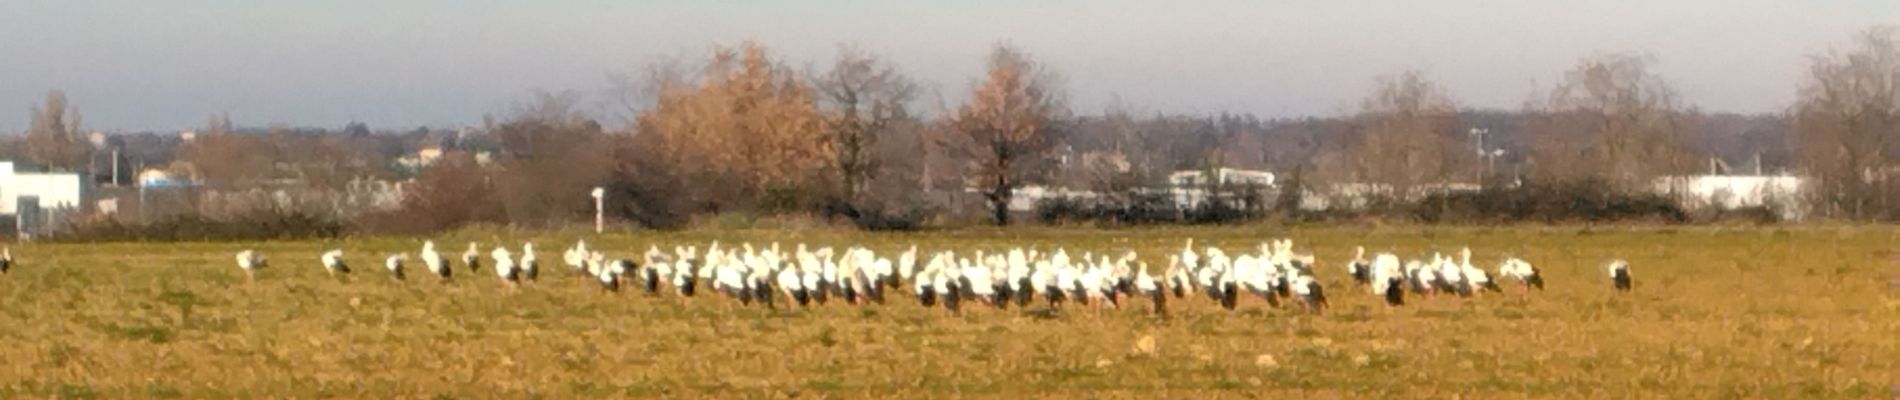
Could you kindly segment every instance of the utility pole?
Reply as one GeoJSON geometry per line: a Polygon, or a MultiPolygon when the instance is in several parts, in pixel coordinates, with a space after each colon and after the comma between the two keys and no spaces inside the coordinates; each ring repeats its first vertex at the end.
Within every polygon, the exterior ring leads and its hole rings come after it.
{"type": "Polygon", "coordinates": [[[591,194],[595,201],[596,215],[595,222],[596,234],[604,233],[604,188],[596,187],[592,190],[591,194]]]}
{"type": "Polygon", "coordinates": [[[1489,132],[1489,128],[1478,128],[1474,127],[1469,130],[1469,135],[1475,138],[1475,149],[1476,153],[1480,158],[1480,163],[1476,166],[1479,170],[1476,179],[1481,188],[1486,177],[1490,173],[1489,161],[1491,157],[1490,153],[1485,149],[1484,138],[1489,132]]]}

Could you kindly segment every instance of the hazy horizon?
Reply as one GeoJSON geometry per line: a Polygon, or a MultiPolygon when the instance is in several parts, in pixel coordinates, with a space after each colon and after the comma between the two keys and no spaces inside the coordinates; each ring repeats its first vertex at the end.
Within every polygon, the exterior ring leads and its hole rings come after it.
{"type": "Polygon", "coordinates": [[[1471,1],[1420,3],[1203,3],[1191,5],[1127,2],[948,3],[818,2],[670,2],[358,1],[24,1],[0,5],[0,133],[25,131],[29,109],[51,89],[63,90],[82,113],[87,130],[170,130],[202,127],[207,115],[227,111],[238,125],[338,126],[358,120],[380,130],[470,124],[542,90],[604,94],[614,73],[633,73],[666,58],[703,59],[710,47],[757,40],[792,67],[826,66],[842,42],[882,55],[951,103],[959,101],[992,42],[1013,42],[1064,76],[1075,111],[1095,114],[1116,97],[1142,111],[1176,113],[1236,112],[1272,117],[1336,115],[1352,109],[1377,77],[1416,68],[1444,87],[1463,107],[1514,109],[1535,93],[1544,92],[1581,58],[1599,52],[1640,52],[1656,56],[1655,69],[1679,90],[1684,104],[1712,112],[1774,113],[1791,104],[1810,56],[1846,46],[1855,31],[1900,20],[1900,2],[1862,0],[1819,3],[1696,0],[1660,4],[1625,0],[1566,4],[1471,1]]]}

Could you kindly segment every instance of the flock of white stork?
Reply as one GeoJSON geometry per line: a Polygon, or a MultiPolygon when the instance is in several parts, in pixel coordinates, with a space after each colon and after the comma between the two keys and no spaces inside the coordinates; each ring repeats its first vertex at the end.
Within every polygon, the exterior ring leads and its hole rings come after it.
{"type": "MultiPolygon", "coordinates": [[[[1295,251],[1290,238],[1262,242],[1256,252],[1229,252],[1215,246],[1197,248],[1189,238],[1178,253],[1167,255],[1167,267],[1157,276],[1135,252],[1072,255],[1060,246],[1052,251],[1018,247],[996,252],[977,250],[961,255],[953,251],[921,252],[915,244],[890,259],[863,247],[809,249],[804,243],[787,252],[777,242],[761,249],[749,243],[730,248],[713,241],[703,253],[697,246],[676,246],[669,252],[650,245],[639,262],[629,259],[611,259],[582,240],[562,253],[562,262],[576,274],[594,280],[604,292],[617,292],[628,286],[654,296],[665,290],[683,298],[694,297],[702,286],[745,305],[774,306],[776,297],[801,307],[826,303],[833,298],[856,305],[885,302],[887,290],[907,290],[924,307],[942,306],[955,313],[968,301],[994,308],[1026,307],[1039,296],[1053,309],[1070,302],[1085,306],[1119,308],[1129,301],[1148,300],[1154,313],[1165,313],[1168,297],[1184,299],[1201,293],[1230,311],[1245,297],[1256,297],[1271,306],[1295,305],[1312,313],[1322,313],[1327,304],[1325,290],[1314,274],[1315,256],[1295,251]]],[[[1454,257],[1434,252],[1425,258],[1403,261],[1393,253],[1379,253],[1368,259],[1362,246],[1343,269],[1357,283],[1392,306],[1404,305],[1406,294],[1471,296],[1487,291],[1502,292],[1492,275],[1471,263],[1471,249],[1464,248],[1454,257]]],[[[510,289],[539,278],[539,264],[532,243],[523,243],[519,257],[502,245],[490,250],[493,273],[510,289]]],[[[1531,262],[1508,256],[1496,268],[1497,277],[1514,281],[1523,293],[1544,288],[1544,278],[1531,262]]],[[[446,284],[455,270],[430,240],[426,241],[418,254],[424,266],[446,284]]],[[[1613,260],[1604,265],[1613,289],[1628,292],[1633,286],[1627,261],[1613,260]]],[[[235,256],[248,281],[269,264],[261,254],[246,249],[235,256]]],[[[321,253],[319,263],[332,275],[351,273],[340,248],[321,253]]],[[[393,280],[403,280],[406,252],[384,257],[384,265],[393,280]]],[[[477,244],[470,243],[460,260],[470,271],[480,271],[484,260],[477,244]]],[[[11,260],[10,250],[0,265],[1,272],[11,260]]]]}

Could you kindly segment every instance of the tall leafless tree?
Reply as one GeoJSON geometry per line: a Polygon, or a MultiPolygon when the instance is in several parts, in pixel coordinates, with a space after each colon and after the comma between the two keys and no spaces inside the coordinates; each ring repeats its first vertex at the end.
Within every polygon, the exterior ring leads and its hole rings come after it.
{"type": "Polygon", "coordinates": [[[1895,190],[1894,154],[1900,144],[1900,26],[1882,26],[1863,31],[1856,37],[1852,49],[1814,57],[1806,80],[1799,89],[1799,101],[1792,111],[1799,154],[1805,167],[1818,181],[1816,193],[1823,212],[1833,215],[1860,218],[1892,218],[1900,215],[1892,201],[1895,190]]]}
{"type": "Polygon", "coordinates": [[[1655,176],[1684,172],[1694,163],[1685,145],[1685,124],[1675,91],[1658,75],[1651,71],[1652,57],[1634,54],[1600,54],[1582,60],[1550,94],[1541,119],[1534,128],[1539,139],[1533,150],[1534,171],[1544,178],[1561,179],[1593,178],[1603,180],[1620,192],[1647,190],[1655,176]]]}
{"type": "Polygon", "coordinates": [[[917,93],[917,86],[894,67],[873,55],[851,47],[843,47],[831,69],[813,80],[819,96],[819,107],[827,134],[827,145],[842,195],[847,202],[855,202],[883,162],[875,152],[879,139],[911,117],[907,108],[917,93]]]}
{"type": "Polygon", "coordinates": [[[576,109],[580,97],[572,93],[551,94],[541,93],[530,103],[519,105],[513,115],[497,123],[492,133],[500,143],[494,170],[487,173],[494,177],[495,197],[510,221],[521,224],[545,226],[582,219],[591,214],[590,189],[608,181],[613,169],[608,136],[596,121],[576,109]]]}
{"type": "Polygon", "coordinates": [[[1466,144],[1465,135],[1455,131],[1457,119],[1456,105],[1442,89],[1416,72],[1408,72],[1380,79],[1376,91],[1364,100],[1355,120],[1359,127],[1359,137],[1351,157],[1363,182],[1382,185],[1392,191],[1392,195],[1404,196],[1422,185],[1447,183],[1470,180],[1475,181],[1477,177],[1464,174],[1475,157],[1475,150],[1466,144]]]}
{"type": "Polygon", "coordinates": [[[51,168],[76,171],[89,166],[92,146],[80,129],[81,119],[78,110],[68,103],[66,95],[62,91],[54,90],[47,94],[43,105],[33,108],[31,115],[31,125],[27,134],[24,151],[28,159],[51,168]]]}

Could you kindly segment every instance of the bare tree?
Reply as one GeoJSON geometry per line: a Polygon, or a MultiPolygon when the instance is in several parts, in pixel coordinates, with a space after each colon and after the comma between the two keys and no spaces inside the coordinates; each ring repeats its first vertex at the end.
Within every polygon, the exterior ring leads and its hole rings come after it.
{"type": "Polygon", "coordinates": [[[465,224],[480,222],[505,222],[494,196],[494,186],[472,155],[458,150],[445,153],[437,163],[422,171],[403,200],[401,210],[392,215],[372,214],[365,216],[374,219],[362,222],[376,230],[409,233],[425,233],[446,230],[465,224]]]}
{"type": "Polygon", "coordinates": [[[592,205],[588,189],[608,182],[613,171],[609,137],[593,119],[575,110],[578,97],[570,93],[558,94],[541,93],[533,102],[519,106],[512,117],[496,126],[493,132],[501,142],[496,157],[498,168],[490,174],[495,177],[496,196],[510,222],[531,225],[545,225],[578,219],[591,214],[592,205]]]}
{"type": "Polygon", "coordinates": [[[813,80],[819,95],[819,109],[823,116],[833,168],[841,185],[844,199],[848,202],[855,202],[883,162],[875,154],[879,139],[910,117],[907,107],[916,94],[917,86],[890,65],[881,61],[875,56],[850,47],[843,47],[831,70],[813,80]]]}
{"type": "Polygon", "coordinates": [[[1863,31],[1855,38],[1852,50],[1813,57],[1808,78],[1799,89],[1799,100],[1792,113],[1800,157],[1808,170],[1819,181],[1817,191],[1825,212],[1857,218],[1894,218],[1893,154],[1900,143],[1900,26],[1882,26],[1863,31]]]}
{"type": "Polygon", "coordinates": [[[1063,183],[1069,185],[1079,185],[1123,204],[1131,203],[1136,199],[1130,196],[1164,173],[1154,168],[1163,166],[1153,160],[1160,152],[1151,150],[1151,132],[1133,117],[1132,107],[1116,97],[1100,118],[1077,122],[1067,143],[1083,150],[1065,167],[1063,183]],[[1091,145],[1085,146],[1076,142],[1087,131],[1095,140],[1091,145]]]}
{"type": "Polygon", "coordinates": [[[205,134],[214,135],[229,133],[234,129],[229,114],[222,112],[208,116],[205,134]]]}
{"type": "Polygon", "coordinates": [[[206,186],[221,189],[238,189],[292,182],[306,188],[336,191],[348,189],[350,182],[387,175],[384,159],[373,149],[358,145],[358,141],[369,140],[324,131],[294,130],[278,123],[263,133],[230,131],[228,120],[214,115],[209,120],[204,133],[179,148],[177,156],[206,186]]]}
{"type": "Polygon", "coordinates": [[[1674,90],[1648,67],[1654,62],[1652,57],[1629,54],[1602,54],[1582,60],[1551,93],[1542,117],[1535,128],[1540,139],[1533,149],[1536,172],[1544,178],[1559,179],[1593,178],[1605,180],[1616,189],[1627,192],[1645,189],[1653,177],[1682,172],[1693,163],[1684,145],[1684,123],[1674,90]]]}
{"type": "Polygon", "coordinates": [[[201,135],[181,148],[179,152],[179,160],[187,165],[201,183],[210,187],[224,189],[247,186],[273,177],[278,156],[277,147],[262,135],[231,133],[201,135]]]}
{"type": "Polygon", "coordinates": [[[1028,54],[1008,45],[997,45],[989,55],[987,77],[973,88],[970,99],[956,111],[952,123],[963,144],[955,147],[970,165],[968,180],[974,181],[990,204],[995,224],[1009,224],[1009,205],[1016,189],[1027,181],[1041,178],[1046,173],[1040,164],[1055,141],[1058,121],[1066,117],[1066,109],[1057,88],[1057,77],[1033,61],[1028,54]]]}
{"type": "Polygon", "coordinates": [[[1363,102],[1355,121],[1360,127],[1359,138],[1350,158],[1355,162],[1358,177],[1365,182],[1381,184],[1393,191],[1392,195],[1403,196],[1422,185],[1447,183],[1460,180],[1460,172],[1468,171],[1475,154],[1456,130],[1456,105],[1442,89],[1414,71],[1379,79],[1377,90],[1363,102]]]}
{"type": "Polygon", "coordinates": [[[24,152],[28,159],[52,168],[73,171],[89,166],[92,147],[80,129],[81,118],[77,109],[69,104],[63,91],[54,90],[47,94],[43,105],[32,109],[31,123],[24,145],[24,152]]]}

